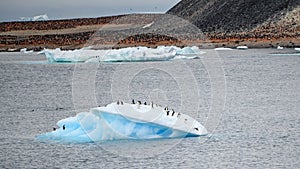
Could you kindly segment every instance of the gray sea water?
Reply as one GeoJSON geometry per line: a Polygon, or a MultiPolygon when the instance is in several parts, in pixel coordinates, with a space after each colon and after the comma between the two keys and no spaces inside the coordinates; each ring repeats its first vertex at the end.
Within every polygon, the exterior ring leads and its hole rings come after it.
{"type": "Polygon", "coordinates": [[[10,53],[0,53],[0,168],[300,168],[300,71],[300,54],[289,54],[295,52],[290,49],[281,51],[273,49],[253,49],[242,51],[237,50],[229,51],[222,51],[215,53],[218,59],[214,58],[207,62],[202,59],[179,61],[135,63],[69,64],[47,64],[44,56],[36,54],[10,53]],[[35,136],[52,130],[58,120],[74,115],[81,111],[88,111],[89,107],[108,104],[120,97],[123,101],[130,102],[132,97],[137,100],[148,101],[153,100],[162,105],[167,104],[176,110],[189,114],[198,120],[209,129],[210,134],[206,136],[179,139],[145,140],[137,141],[129,140],[81,144],[49,142],[37,140],[35,136]]]}

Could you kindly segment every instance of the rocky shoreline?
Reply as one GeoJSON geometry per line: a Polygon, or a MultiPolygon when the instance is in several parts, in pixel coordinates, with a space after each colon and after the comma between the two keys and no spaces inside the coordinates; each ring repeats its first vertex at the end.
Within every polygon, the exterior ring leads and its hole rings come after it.
{"type": "MultiPolygon", "coordinates": [[[[265,48],[281,46],[286,47],[300,47],[300,8],[297,1],[275,1],[264,14],[256,4],[254,14],[248,11],[230,20],[225,17],[234,17],[235,13],[229,15],[228,12],[221,10],[230,10],[240,12],[246,8],[244,4],[233,4],[235,0],[222,1],[211,0],[207,1],[203,0],[192,1],[188,0],[184,0],[172,8],[165,14],[140,14],[122,15],[106,17],[59,20],[27,22],[4,22],[0,23],[0,51],[18,51],[23,48],[37,51],[47,48],[76,49],[97,44],[101,48],[118,48],[136,46],[142,46],[155,47],[161,45],[172,45],[181,46],[196,45],[202,48],[227,47],[236,47],[241,45],[245,45],[251,48],[265,48]],[[209,15],[201,16],[211,10],[215,11],[213,16],[209,15]],[[198,26],[197,34],[192,28],[198,26]],[[177,16],[184,19],[177,19],[177,16]],[[189,8],[184,8],[188,6],[193,6],[189,8]],[[175,17],[170,19],[170,15],[175,17]],[[259,15],[256,20],[255,15],[259,15]],[[201,35],[198,34],[200,29],[201,35]],[[244,19],[245,21],[238,23],[244,19]],[[228,24],[224,24],[227,20],[228,24]]],[[[266,3],[265,1],[249,0],[248,4],[258,3],[266,3]]]]}

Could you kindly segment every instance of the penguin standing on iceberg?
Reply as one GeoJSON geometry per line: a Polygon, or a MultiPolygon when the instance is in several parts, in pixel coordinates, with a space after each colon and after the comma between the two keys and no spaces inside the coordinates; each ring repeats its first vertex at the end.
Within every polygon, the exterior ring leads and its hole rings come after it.
{"type": "Polygon", "coordinates": [[[169,110],[165,111],[167,112],[167,116],[169,116],[169,110]]]}
{"type": "Polygon", "coordinates": [[[138,110],[140,108],[141,102],[142,101],[139,101],[137,102],[138,106],[138,110]]]}
{"type": "Polygon", "coordinates": [[[180,111],[177,115],[177,118],[179,118],[181,114],[180,111]]]}
{"type": "Polygon", "coordinates": [[[175,112],[173,108],[172,111],[172,116],[174,116],[175,112]]]}

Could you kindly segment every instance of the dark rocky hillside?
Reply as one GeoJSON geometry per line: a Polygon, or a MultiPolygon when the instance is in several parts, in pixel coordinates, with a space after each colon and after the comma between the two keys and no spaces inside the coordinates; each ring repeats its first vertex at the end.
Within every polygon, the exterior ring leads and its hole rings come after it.
{"type": "MultiPolygon", "coordinates": [[[[176,15],[184,18],[190,21],[200,28],[203,32],[237,32],[251,30],[267,22],[280,20],[281,18],[297,8],[299,12],[300,0],[183,0],[169,10],[167,13],[176,15]]],[[[299,21],[300,16],[295,15],[295,21],[299,21]]]]}
{"type": "Polygon", "coordinates": [[[194,45],[205,48],[224,47],[235,47],[241,45],[247,45],[248,47],[259,48],[283,46],[284,47],[300,47],[300,0],[182,0],[165,14],[135,14],[106,17],[73,19],[46,21],[26,22],[0,22],[0,51],[17,51],[25,47],[28,49],[39,50],[46,48],[77,49],[86,46],[95,46],[98,48],[107,48],[114,47],[118,48],[132,46],[144,46],[155,47],[159,45],[175,45],[179,46],[194,45]]]}

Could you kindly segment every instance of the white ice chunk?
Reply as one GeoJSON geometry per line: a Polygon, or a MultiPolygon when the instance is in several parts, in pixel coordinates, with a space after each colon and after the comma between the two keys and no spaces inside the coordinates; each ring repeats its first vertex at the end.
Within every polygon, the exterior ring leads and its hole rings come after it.
{"type": "Polygon", "coordinates": [[[247,50],[249,48],[246,46],[238,46],[237,49],[243,50],[247,50]]]}
{"type": "Polygon", "coordinates": [[[94,50],[90,48],[84,48],[77,50],[62,51],[60,48],[54,50],[48,49],[43,50],[45,51],[39,52],[46,55],[46,57],[50,63],[57,62],[124,62],[147,61],[166,61],[174,59],[193,59],[198,58],[200,54],[206,53],[201,51],[197,46],[180,48],[175,46],[158,46],[157,48],[139,47],[131,47],[119,49],[101,50],[94,50]]]}
{"type": "Polygon", "coordinates": [[[279,50],[283,50],[284,48],[285,47],[278,46],[277,49],[279,50]]]}
{"type": "Polygon", "coordinates": [[[33,50],[29,50],[28,52],[27,48],[24,48],[20,50],[21,53],[25,53],[25,54],[29,53],[33,53],[33,50]]]}
{"type": "Polygon", "coordinates": [[[44,21],[49,20],[49,18],[45,13],[44,15],[40,15],[32,17],[20,17],[21,21],[44,21]]]}
{"type": "Polygon", "coordinates": [[[229,51],[234,50],[230,48],[218,47],[220,48],[215,48],[216,51],[229,51]]]}

